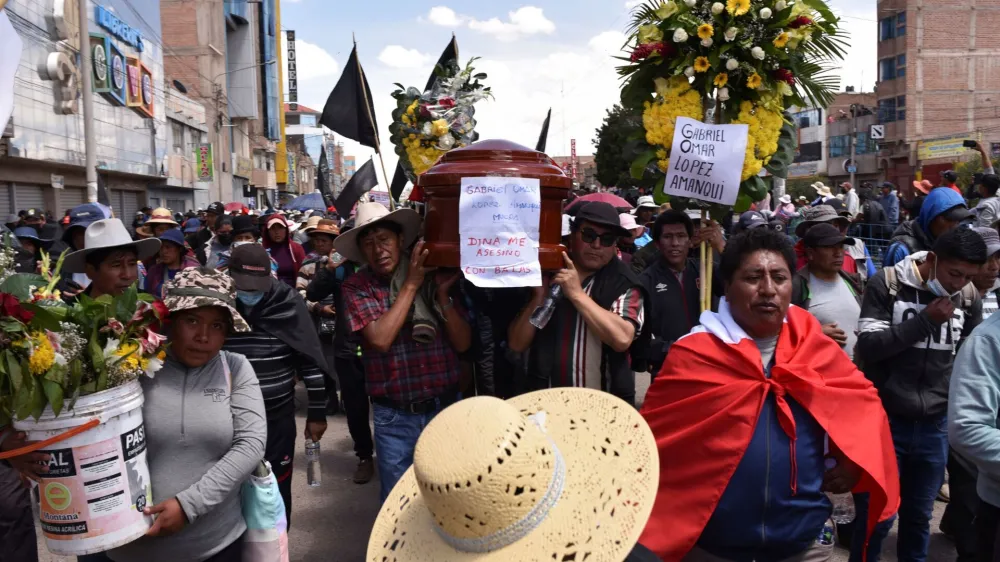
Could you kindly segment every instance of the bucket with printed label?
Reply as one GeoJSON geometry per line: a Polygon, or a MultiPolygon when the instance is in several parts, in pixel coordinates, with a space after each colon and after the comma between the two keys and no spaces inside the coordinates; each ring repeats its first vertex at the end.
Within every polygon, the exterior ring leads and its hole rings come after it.
{"type": "Polygon", "coordinates": [[[48,445],[39,451],[50,455],[49,471],[39,482],[41,528],[49,551],[61,555],[82,555],[105,551],[128,543],[144,535],[152,523],[152,517],[143,515],[142,510],[151,504],[152,497],[146,455],[146,444],[142,414],[143,396],[140,382],[134,381],[125,385],[79,398],[71,410],[63,410],[57,418],[48,406],[40,418],[14,421],[14,428],[26,433],[28,441],[43,441],[60,437],[86,424],[99,422],[95,427],[48,445]]]}

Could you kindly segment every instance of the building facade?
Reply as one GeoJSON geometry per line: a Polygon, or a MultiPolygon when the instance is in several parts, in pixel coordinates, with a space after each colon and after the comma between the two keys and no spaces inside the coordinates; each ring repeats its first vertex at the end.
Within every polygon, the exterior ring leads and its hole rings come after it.
{"type": "Polygon", "coordinates": [[[975,153],[961,146],[964,139],[975,139],[990,144],[1000,138],[1000,62],[1000,37],[996,32],[1000,27],[1000,0],[879,0],[878,5],[878,121],[885,126],[886,138],[880,142],[879,168],[884,177],[898,185],[908,185],[913,179],[924,178],[937,182],[939,173],[975,153]]]}
{"type": "Polygon", "coordinates": [[[850,180],[851,168],[854,168],[855,183],[859,185],[865,182],[877,183],[881,178],[878,162],[878,141],[872,138],[872,126],[878,124],[876,95],[872,93],[858,93],[849,91],[838,94],[828,110],[825,127],[826,133],[826,172],[832,187],[850,180]],[[852,159],[852,148],[855,154],[852,159]]]}
{"type": "Polygon", "coordinates": [[[92,2],[86,23],[78,19],[78,0],[9,0],[5,10],[25,46],[15,76],[14,114],[0,141],[0,213],[6,214],[33,207],[47,209],[55,215],[87,201],[83,109],[80,100],[78,53],[81,38],[93,57],[94,119],[99,180],[108,188],[111,205],[119,217],[130,217],[147,203],[147,189],[162,182],[159,166],[167,152],[166,103],[159,0],[99,0],[92,2]]]}
{"type": "Polygon", "coordinates": [[[209,191],[214,182],[216,170],[214,146],[208,141],[209,135],[205,106],[179,92],[172,86],[168,85],[165,93],[167,126],[166,133],[167,153],[160,165],[161,182],[149,187],[148,200],[150,207],[165,207],[177,212],[206,208],[210,204],[209,191]]]}
{"type": "Polygon", "coordinates": [[[794,179],[825,175],[826,171],[826,124],[825,111],[820,108],[793,108],[790,114],[797,127],[798,145],[795,159],[789,167],[788,177],[794,179]]]}

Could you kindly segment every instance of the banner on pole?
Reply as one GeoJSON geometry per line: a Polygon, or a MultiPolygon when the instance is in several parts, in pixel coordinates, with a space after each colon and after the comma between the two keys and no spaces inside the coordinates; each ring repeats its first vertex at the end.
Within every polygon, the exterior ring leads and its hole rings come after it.
{"type": "Polygon", "coordinates": [[[748,128],[747,124],[723,125],[710,125],[685,117],[677,117],[669,165],[663,191],[669,195],[691,198],[726,205],[733,205],[737,200],[748,139],[748,128]]]}
{"type": "Polygon", "coordinates": [[[196,164],[197,180],[201,182],[208,182],[213,181],[214,176],[213,153],[211,143],[200,143],[197,148],[196,153],[196,164]]]}

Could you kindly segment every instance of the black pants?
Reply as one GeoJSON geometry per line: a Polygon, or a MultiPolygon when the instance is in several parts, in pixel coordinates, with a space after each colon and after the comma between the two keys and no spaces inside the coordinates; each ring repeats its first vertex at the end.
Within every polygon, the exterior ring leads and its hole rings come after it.
{"type": "Polygon", "coordinates": [[[284,502],[289,530],[291,525],[292,499],[292,487],[293,465],[297,430],[294,415],[289,415],[267,420],[267,439],[265,453],[265,459],[270,463],[272,471],[278,483],[278,488],[284,502]]]}
{"type": "Polygon", "coordinates": [[[957,562],[976,562],[977,541],[975,519],[980,502],[976,489],[977,472],[957,458],[955,451],[951,450],[949,454],[948,465],[950,500],[946,508],[941,521],[941,528],[953,536],[958,554],[957,562]]]}
{"type": "Polygon", "coordinates": [[[977,543],[977,562],[1000,562],[1000,548],[997,547],[998,529],[1000,525],[1000,508],[992,505],[985,501],[981,501],[976,519],[977,543]]]}
{"type": "MultiPolygon", "coordinates": [[[[203,562],[242,562],[242,550],[244,537],[241,536],[228,546],[214,555],[203,562]]],[[[110,558],[104,552],[81,556],[77,558],[77,562],[112,562],[110,558]]],[[[38,560],[37,557],[31,560],[38,560]]]]}
{"type": "Polygon", "coordinates": [[[34,522],[29,489],[23,485],[17,472],[6,464],[0,462],[0,546],[0,562],[36,562],[38,558],[34,522]]]}
{"type": "Polygon", "coordinates": [[[373,439],[369,423],[370,411],[369,399],[366,392],[363,366],[359,357],[355,356],[349,357],[336,356],[334,360],[335,368],[339,382],[350,434],[354,443],[354,451],[360,459],[372,458],[374,450],[373,439]]]}

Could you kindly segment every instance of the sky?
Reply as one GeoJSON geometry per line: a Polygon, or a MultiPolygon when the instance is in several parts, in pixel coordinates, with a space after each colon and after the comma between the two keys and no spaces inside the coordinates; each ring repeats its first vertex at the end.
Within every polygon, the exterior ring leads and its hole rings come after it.
{"type": "MultiPolygon", "coordinates": [[[[296,31],[299,102],[320,112],[351,51],[353,33],[358,45],[359,58],[372,90],[383,155],[390,179],[397,159],[387,133],[395,103],[391,95],[395,83],[422,88],[452,33],[456,34],[462,65],[471,57],[482,57],[474,64],[477,70],[488,74],[487,82],[496,98],[477,103],[477,129],[481,139],[500,138],[533,147],[549,107],[553,112],[547,151],[552,156],[570,155],[570,141],[575,138],[578,155],[592,154],[594,136],[608,109],[619,100],[620,81],[614,68],[622,63],[612,57],[620,53],[634,0],[496,0],[489,2],[462,0],[335,2],[331,0],[281,0],[283,29],[296,31]]],[[[842,87],[853,84],[858,91],[872,91],[876,75],[876,3],[869,0],[831,0],[831,5],[849,36],[850,50],[838,73],[842,87]]],[[[375,151],[344,138],[345,154],[356,155],[359,168],[375,151]]],[[[380,187],[385,183],[379,170],[380,187]]]]}

